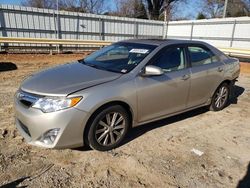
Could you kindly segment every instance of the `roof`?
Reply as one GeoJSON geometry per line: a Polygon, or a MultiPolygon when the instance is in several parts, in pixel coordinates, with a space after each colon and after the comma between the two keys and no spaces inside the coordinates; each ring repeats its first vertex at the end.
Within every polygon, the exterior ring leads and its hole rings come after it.
{"type": "Polygon", "coordinates": [[[156,45],[158,46],[168,41],[173,40],[171,39],[130,39],[121,41],[119,42],[137,43],[144,44],[152,45],[156,45]]]}
{"type": "Polygon", "coordinates": [[[200,41],[188,40],[172,39],[131,39],[127,40],[120,41],[120,42],[137,43],[141,44],[154,45],[159,46],[163,44],[175,44],[192,43],[200,43],[200,44],[204,42],[200,41]]]}
{"type": "Polygon", "coordinates": [[[222,52],[213,46],[207,43],[202,41],[193,40],[189,40],[171,39],[130,39],[128,40],[120,41],[118,42],[134,43],[150,45],[158,46],[163,45],[180,44],[200,44],[204,45],[214,52],[216,54],[223,54],[223,52],[222,52]]]}

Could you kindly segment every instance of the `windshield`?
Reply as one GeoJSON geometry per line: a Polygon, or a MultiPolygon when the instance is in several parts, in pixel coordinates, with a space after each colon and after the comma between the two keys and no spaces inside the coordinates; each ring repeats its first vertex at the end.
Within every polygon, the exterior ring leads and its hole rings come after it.
{"type": "Polygon", "coordinates": [[[126,73],[130,71],[136,67],[152,50],[156,48],[156,46],[152,45],[139,44],[131,43],[118,43],[105,47],[98,51],[90,55],[80,62],[85,64],[89,66],[95,67],[95,68],[109,71],[122,73],[126,73]]]}

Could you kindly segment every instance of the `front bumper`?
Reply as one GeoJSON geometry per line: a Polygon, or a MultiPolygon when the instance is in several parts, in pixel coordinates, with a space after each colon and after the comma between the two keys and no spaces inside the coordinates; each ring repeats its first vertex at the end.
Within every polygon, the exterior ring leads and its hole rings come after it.
{"type": "Polygon", "coordinates": [[[41,110],[32,108],[33,107],[27,107],[22,104],[15,98],[15,110],[16,126],[20,133],[25,139],[28,143],[33,145],[40,146],[48,148],[71,148],[76,147],[83,146],[84,142],[83,141],[83,134],[85,126],[90,115],[87,112],[81,111],[75,108],[71,108],[63,110],[50,113],[43,113],[41,110]],[[55,128],[59,128],[60,130],[53,144],[44,144],[43,142],[39,141],[43,134],[52,129],[57,129],[55,128]]]}

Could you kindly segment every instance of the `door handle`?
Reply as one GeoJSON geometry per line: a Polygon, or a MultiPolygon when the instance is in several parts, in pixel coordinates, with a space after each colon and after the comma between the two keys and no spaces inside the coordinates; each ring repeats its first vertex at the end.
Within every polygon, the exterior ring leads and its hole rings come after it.
{"type": "Polygon", "coordinates": [[[223,68],[222,67],[218,67],[217,71],[220,72],[224,71],[223,70],[223,68]]]}
{"type": "Polygon", "coordinates": [[[183,75],[181,78],[182,80],[186,80],[190,78],[190,75],[186,74],[187,75],[183,75]]]}

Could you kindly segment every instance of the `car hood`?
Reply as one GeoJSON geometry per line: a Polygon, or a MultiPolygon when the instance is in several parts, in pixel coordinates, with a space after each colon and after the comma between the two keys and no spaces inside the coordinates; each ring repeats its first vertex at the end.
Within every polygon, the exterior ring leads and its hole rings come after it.
{"type": "Polygon", "coordinates": [[[74,62],[67,64],[58,66],[41,72],[33,75],[28,78],[23,82],[21,86],[21,90],[31,93],[34,93],[40,95],[48,95],[65,96],[71,93],[97,85],[114,80],[120,77],[123,74],[115,73],[98,69],[88,66],[78,62],[74,62]]]}

